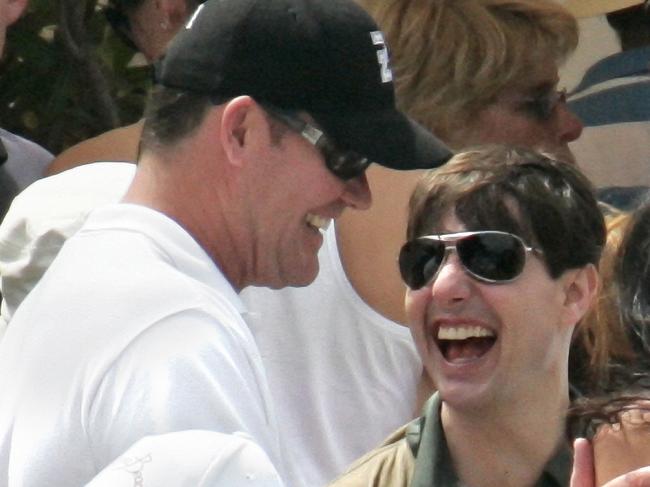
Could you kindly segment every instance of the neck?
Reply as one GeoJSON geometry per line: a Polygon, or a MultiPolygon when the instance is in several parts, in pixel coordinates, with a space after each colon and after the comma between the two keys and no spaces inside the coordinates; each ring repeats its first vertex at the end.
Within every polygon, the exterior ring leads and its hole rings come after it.
{"type": "Polygon", "coordinates": [[[551,393],[548,388],[538,388],[544,392],[499,407],[478,412],[455,411],[443,402],[441,413],[443,427],[455,469],[462,484],[474,487],[511,487],[534,486],[547,463],[552,457],[563,440],[565,429],[565,414],[569,403],[567,390],[566,386],[551,393]]]}
{"type": "Polygon", "coordinates": [[[241,251],[241,246],[237,245],[237,233],[232,231],[233,226],[229,224],[233,211],[223,210],[233,206],[223,201],[219,204],[215,202],[215,194],[227,196],[227,191],[219,187],[219,183],[214,176],[219,171],[203,171],[201,164],[188,160],[185,154],[192,153],[186,150],[177,153],[172,148],[166,156],[149,153],[143,154],[138,164],[138,168],[131,185],[122,201],[146,206],[162,213],[174,220],[189,233],[212,259],[237,292],[247,285],[245,278],[246,273],[240,264],[245,261],[237,254],[241,251]]]}

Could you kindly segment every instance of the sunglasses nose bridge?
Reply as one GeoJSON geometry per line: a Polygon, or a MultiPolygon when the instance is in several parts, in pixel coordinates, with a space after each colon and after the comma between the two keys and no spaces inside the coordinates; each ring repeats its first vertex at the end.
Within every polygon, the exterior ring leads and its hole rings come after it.
{"type": "Polygon", "coordinates": [[[452,264],[460,268],[461,271],[465,272],[466,268],[458,255],[456,247],[456,242],[449,243],[445,242],[444,253],[436,270],[429,280],[427,282],[425,286],[429,287],[433,287],[435,283],[443,272],[443,271],[447,266],[448,264],[452,264]],[[455,259],[450,263],[450,255],[455,253],[455,259]]]}
{"type": "Polygon", "coordinates": [[[454,263],[463,274],[465,276],[484,283],[494,283],[495,281],[485,277],[471,268],[471,257],[466,253],[470,250],[463,247],[463,242],[469,242],[468,237],[463,237],[452,240],[445,241],[445,253],[436,274],[429,284],[432,284],[433,282],[441,272],[446,263],[449,263],[449,254],[453,253],[455,254],[454,263]]]}
{"type": "Polygon", "coordinates": [[[432,302],[438,307],[447,309],[460,305],[468,300],[474,292],[473,289],[473,278],[459,257],[454,244],[445,246],[445,253],[441,262],[435,274],[426,285],[430,294],[432,302]]]}

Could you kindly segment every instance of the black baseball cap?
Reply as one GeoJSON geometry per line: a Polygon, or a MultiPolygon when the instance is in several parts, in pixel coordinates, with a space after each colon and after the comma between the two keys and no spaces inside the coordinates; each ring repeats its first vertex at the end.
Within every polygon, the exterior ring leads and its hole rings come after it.
{"type": "Polygon", "coordinates": [[[377,25],[363,9],[350,0],[208,0],[199,7],[170,44],[165,55],[156,65],[155,80],[166,87],[208,94],[218,99],[248,95],[263,104],[267,103],[284,110],[307,112],[341,150],[353,150],[386,167],[402,170],[432,168],[445,163],[452,155],[449,149],[426,129],[397,110],[395,106],[394,88],[386,44],[377,25]]]}

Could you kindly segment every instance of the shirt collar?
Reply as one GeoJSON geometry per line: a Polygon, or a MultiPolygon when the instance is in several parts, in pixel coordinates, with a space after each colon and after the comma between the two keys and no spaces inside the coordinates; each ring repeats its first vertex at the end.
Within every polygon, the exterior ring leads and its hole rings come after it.
{"type": "MultiPolygon", "coordinates": [[[[415,467],[411,487],[450,486],[460,485],[448,448],[441,420],[440,410],[442,402],[437,392],[427,402],[423,409],[423,416],[415,420],[408,425],[406,431],[406,439],[415,458],[415,467]]],[[[569,484],[570,473],[572,461],[568,445],[563,444],[545,466],[542,474],[535,485],[537,487],[563,487],[569,484]]]]}
{"type": "Polygon", "coordinates": [[[180,271],[188,276],[216,289],[234,306],[240,314],[245,314],[247,310],[238,294],[219,267],[193,237],[178,223],[165,214],[145,206],[127,203],[118,203],[93,210],[82,230],[103,229],[109,228],[130,229],[138,233],[146,235],[170,263],[180,271]]]}
{"type": "Polygon", "coordinates": [[[454,469],[443,430],[440,416],[441,400],[437,392],[425,404],[423,417],[411,423],[406,432],[406,437],[416,459],[414,472],[411,487],[450,486],[454,486],[460,484],[454,469]]]}

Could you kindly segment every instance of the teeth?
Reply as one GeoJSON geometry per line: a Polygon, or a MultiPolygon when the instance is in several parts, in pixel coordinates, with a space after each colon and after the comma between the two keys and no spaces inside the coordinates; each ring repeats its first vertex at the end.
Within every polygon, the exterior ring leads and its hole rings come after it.
{"type": "Polygon", "coordinates": [[[472,327],[440,327],[438,331],[438,339],[443,340],[463,340],[469,338],[492,337],[496,335],[490,330],[480,326],[474,326],[472,327]]]}
{"type": "Polygon", "coordinates": [[[312,214],[308,214],[306,218],[306,222],[311,226],[319,230],[324,231],[328,228],[332,220],[331,218],[324,217],[317,215],[312,214]]]}

